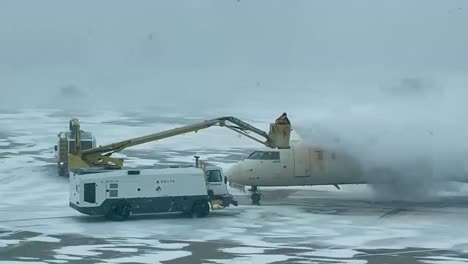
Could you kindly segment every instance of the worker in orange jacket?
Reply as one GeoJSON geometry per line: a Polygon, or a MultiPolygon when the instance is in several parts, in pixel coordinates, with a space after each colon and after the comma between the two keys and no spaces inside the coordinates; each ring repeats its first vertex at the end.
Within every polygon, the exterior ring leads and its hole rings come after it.
{"type": "Polygon", "coordinates": [[[283,113],[281,116],[276,119],[275,124],[284,125],[289,125],[291,124],[287,116],[287,113],[283,113]]]}

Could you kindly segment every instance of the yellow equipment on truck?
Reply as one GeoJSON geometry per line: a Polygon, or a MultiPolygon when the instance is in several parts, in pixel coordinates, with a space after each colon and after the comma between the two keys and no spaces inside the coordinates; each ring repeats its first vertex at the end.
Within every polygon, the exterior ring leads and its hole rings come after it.
{"type": "Polygon", "coordinates": [[[61,132],[57,135],[58,139],[57,145],[54,146],[55,152],[55,159],[56,157],[58,175],[63,176],[69,176],[69,159],[70,155],[76,155],[81,156],[81,151],[91,149],[96,147],[96,140],[92,133],[81,130],[79,120],[76,118],[72,118],[69,122],[69,131],[65,132],[61,132]]]}
{"type": "MultiPolygon", "coordinates": [[[[130,147],[171,137],[201,130],[214,126],[226,127],[236,132],[271,148],[289,148],[290,125],[285,125],[271,124],[269,133],[268,133],[232,116],[222,117],[201,122],[147,135],[110,144],[104,146],[88,148],[84,149],[82,145],[78,147],[75,146],[74,151],[67,151],[67,156],[59,154],[58,163],[63,168],[59,170],[59,175],[68,175],[68,171],[73,171],[78,169],[94,167],[110,169],[121,169],[123,166],[123,159],[111,157],[113,153],[118,152],[130,147]],[[257,137],[250,135],[249,132],[256,134],[257,137]],[[66,174],[60,173],[66,170],[66,174]],[[263,138],[263,140],[258,138],[258,136],[263,138]]],[[[79,124],[77,119],[71,119],[75,121],[70,121],[70,135],[74,136],[76,142],[81,142],[80,137],[82,140],[83,133],[79,128],[79,124]]]]}

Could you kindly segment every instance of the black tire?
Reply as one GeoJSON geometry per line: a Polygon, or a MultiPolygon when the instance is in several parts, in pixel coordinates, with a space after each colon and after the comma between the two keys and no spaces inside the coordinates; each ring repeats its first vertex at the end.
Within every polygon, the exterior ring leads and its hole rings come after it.
{"type": "Polygon", "coordinates": [[[110,220],[117,221],[122,221],[126,220],[130,216],[131,210],[131,208],[129,204],[125,202],[118,202],[118,203],[111,205],[105,217],[110,220]]]}
{"type": "Polygon", "coordinates": [[[259,193],[254,193],[251,195],[252,203],[252,204],[256,205],[260,204],[261,196],[259,193]]]}
{"type": "Polygon", "coordinates": [[[205,217],[209,214],[210,210],[210,206],[208,202],[209,201],[198,201],[193,205],[192,212],[192,216],[200,218],[205,217]]]}

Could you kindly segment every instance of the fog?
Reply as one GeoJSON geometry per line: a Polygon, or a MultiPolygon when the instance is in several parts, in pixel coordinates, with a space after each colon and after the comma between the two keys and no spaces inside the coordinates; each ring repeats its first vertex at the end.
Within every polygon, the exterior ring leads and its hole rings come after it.
{"type": "Polygon", "coordinates": [[[234,1],[137,1],[81,1],[77,3],[66,1],[2,1],[0,12],[0,84],[3,94],[1,103],[13,107],[41,106],[56,107],[79,104],[60,92],[62,88],[72,86],[83,92],[83,100],[90,101],[96,106],[103,105],[133,108],[144,106],[155,107],[172,107],[191,111],[204,107],[267,106],[276,109],[275,103],[286,102],[280,108],[287,108],[308,102],[343,105],[373,100],[373,96],[382,88],[394,85],[404,78],[449,79],[465,75],[468,68],[468,35],[466,29],[468,18],[468,4],[464,1],[393,1],[386,3],[371,1],[234,1]]]}
{"type": "Polygon", "coordinates": [[[350,106],[324,109],[315,112],[309,111],[307,117],[297,121],[296,130],[308,144],[323,145],[329,148],[343,150],[357,159],[363,168],[363,181],[375,181],[376,177],[380,179],[391,179],[391,181],[373,186],[377,199],[406,200],[425,200],[434,198],[441,192],[453,192],[458,190],[459,183],[443,183],[448,180],[455,181],[468,182],[468,154],[467,143],[468,127],[464,121],[468,117],[465,109],[466,82],[462,80],[454,80],[443,83],[427,82],[405,79],[388,91],[383,91],[374,101],[350,106]]]}
{"type": "Polygon", "coordinates": [[[284,111],[288,112],[294,125],[308,141],[335,144],[357,154],[366,167],[390,167],[406,178],[463,177],[466,157],[466,107],[468,72],[468,1],[305,1],[86,1],[11,1],[0,3],[0,70],[1,108],[14,109],[29,107],[73,109],[74,113],[101,107],[108,107],[122,111],[146,109],[184,113],[239,114],[243,116],[275,117],[284,111]]]}

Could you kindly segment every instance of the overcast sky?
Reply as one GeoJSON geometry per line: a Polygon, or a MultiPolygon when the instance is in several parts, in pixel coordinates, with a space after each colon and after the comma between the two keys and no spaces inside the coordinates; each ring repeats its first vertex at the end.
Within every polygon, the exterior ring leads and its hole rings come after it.
{"type": "Polygon", "coordinates": [[[0,100],[5,105],[51,104],[60,99],[60,88],[69,87],[106,104],[161,105],[179,105],[191,110],[198,105],[235,106],[241,102],[250,105],[278,102],[282,99],[295,102],[347,103],[358,100],[370,100],[375,92],[401,85],[402,79],[412,78],[432,86],[446,88],[446,80],[457,80],[459,85],[463,85],[468,69],[468,1],[395,0],[389,1],[270,1],[227,0],[223,1],[34,1],[3,0],[0,4],[0,88],[3,95],[0,100]]]}

